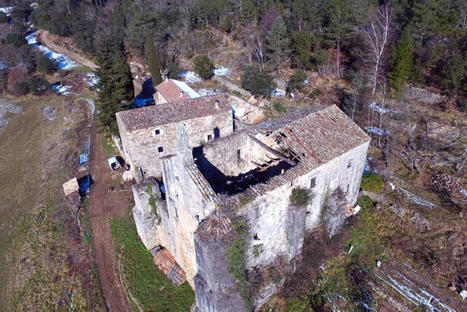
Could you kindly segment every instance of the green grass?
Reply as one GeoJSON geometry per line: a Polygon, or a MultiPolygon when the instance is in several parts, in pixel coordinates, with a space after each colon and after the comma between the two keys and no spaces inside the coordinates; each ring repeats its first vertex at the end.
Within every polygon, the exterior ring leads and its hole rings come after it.
{"type": "Polygon", "coordinates": [[[102,135],[102,146],[104,151],[109,157],[111,156],[115,156],[115,147],[113,144],[112,140],[106,135],[102,135]]]}
{"type": "Polygon", "coordinates": [[[76,72],[85,73],[92,72],[94,71],[90,68],[86,66],[82,65],[80,66],[79,66],[72,68],[72,71],[76,72]]]}
{"type": "Polygon", "coordinates": [[[134,223],[130,216],[125,218],[115,218],[111,220],[110,224],[114,242],[116,257],[119,265],[126,289],[137,302],[136,305],[140,307],[143,311],[189,311],[194,301],[194,293],[190,286],[187,282],[179,286],[175,286],[154,264],[150,253],[139,240],[134,223]]]}
{"type": "Polygon", "coordinates": [[[383,179],[379,174],[375,173],[369,173],[362,177],[361,186],[363,190],[376,193],[382,192],[381,191],[384,185],[384,183],[383,179]]]}

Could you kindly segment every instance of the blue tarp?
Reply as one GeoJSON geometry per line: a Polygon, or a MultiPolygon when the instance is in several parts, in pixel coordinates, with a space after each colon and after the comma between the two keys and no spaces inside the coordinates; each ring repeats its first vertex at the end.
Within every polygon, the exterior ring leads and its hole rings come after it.
{"type": "Polygon", "coordinates": [[[80,196],[85,196],[89,190],[90,186],[93,184],[93,180],[91,176],[92,175],[87,175],[83,177],[82,176],[79,180],[78,178],[79,192],[80,196]]]}
{"type": "Polygon", "coordinates": [[[88,155],[86,153],[82,153],[81,155],[80,153],[79,159],[80,165],[85,165],[83,164],[87,163],[88,159],[88,155]]]}
{"type": "Polygon", "coordinates": [[[154,100],[153,95],[155,93],[155,89],[153,85],[152,78],[148,78],[143,84],[142,87],[142,91],[137,95],[135,99],[135,103],[134,103],[136,108],[139,108],[154,104],[154,100]]]}

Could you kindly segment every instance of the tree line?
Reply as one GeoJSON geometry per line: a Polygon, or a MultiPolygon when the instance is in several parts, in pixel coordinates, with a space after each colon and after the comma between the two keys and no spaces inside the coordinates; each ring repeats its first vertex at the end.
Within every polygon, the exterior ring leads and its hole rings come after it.
{"type": "Polygon", "coordinates": [[[165,72],[177,73],[178,57],[182,54],[189,57],[205,52],[213,43],[208,30],[216,29],[229,33],[248,48],[247,65],[259,71],[274,75],[283,69],[292,67],[298,70],[315,70],[321,73],[333,73],[336,77],[350,81],[356,93],[362,84],[374,94],[387,87],[401,93],[408,83],[427,84],[441,88],[445,92],[464,98],[467,92],[466,82],[467,50],[467,5],[465,0],[380,0],[209,0],[91,0],[40,0],[38,9],[31,13],[35,25],[59,35],[72,37],[79,47],[102,62],[114,62],[130,53],[138,55],[152,55],[148,47],[154,47],[158,57],[157,65],[153,63],[152,68],[158,67],[165,72]],[[107,42],[115,40],[110,49],[107,42]],[[190,36],[196,29],[197,37],[190,36]]]}

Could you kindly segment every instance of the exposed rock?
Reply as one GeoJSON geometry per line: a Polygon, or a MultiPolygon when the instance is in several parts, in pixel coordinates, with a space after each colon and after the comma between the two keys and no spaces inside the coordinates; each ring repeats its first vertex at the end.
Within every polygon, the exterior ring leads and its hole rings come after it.
{"type": "Polygon", "coordinates": [[[427,134],[430,139],[440,142],[444,144],[451,144],[460,137],[460,131],[459,127],[455,127],[448,124],[437,121],[429,121],[427,124],[427,134]]]}
{"type": "Polygon", "coordinates": [[[157,183],[146,183],[148,184],[133,185],[132,188],[135,201],[135,205],[133,209],[133,213],[138,234],[146,248],[150,250],[158,245],[156,224],[158,220],[149,201],[151,196],[148,192],[148,188],[152,188],[152,195],[155,198],[160,197],[159,186],[157,183]]]}

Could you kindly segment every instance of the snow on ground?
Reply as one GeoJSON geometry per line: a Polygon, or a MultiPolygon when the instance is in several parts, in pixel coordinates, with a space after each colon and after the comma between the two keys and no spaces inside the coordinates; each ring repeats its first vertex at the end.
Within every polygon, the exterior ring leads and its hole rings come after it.
{"type": "Polygon", "coordinates": [[[1,61],[0,62],[0,69],[5,69],[9,67],[4,63],[1,61]]]}
{"type": "Polygon", "coordinates": [[[197,93],[201,96],[205,96],[218,94],[219,93],[212,90],[204,89],[199,89],[197,93]]]}
{"type": "Polygon", "coordinates": [[[284,90],[283,90],[277,88],[271,91],[271,95],[272,97],[276,97],[285,96],[286,95],[286,91],[284,90]]]}
{"type": "Polygon", "coordinates": [[[13,7],[11,6],[9,7],[0,7],[0,12],[5,14],[9,16],[11,12],[13,9],[13,7]]]}
{"type": "Polygon", "coordinates": [[[55,91],[58,94],[60,94],[67,95],[71,93],[68,91],[71,87],[72,86],[63,85],[59,83],[55,83],[51,85],[51,89],[55,91]]]}
{"type": "Polygon", "coordinates": [[[86,82],[89,87],[94,87],[98,84],[99,80],[99,78],[95,73],[91,72],[87,73],[85,78],[83,78],[86,82]]]}
{"type": "Polygon", "coordinates": [[[395,112],[389,109],[379,106],[376,102],[372,102],[369,106],[369,108],[381,114],[392,113],[394,113],[395,112]]]}
{"type": "Polygon", "coordinates": [[[230,68],[222,67],[218,67],[220,68],[215,68],[214,71],[214,75],[219,76],[227,76],[231,74],[231,70],[230,68]]]}
{"type": "Polygon", "coordinates": [[[200,97],[200,94],[187,85],[185,82],[178,80],[172,79],[173,82],[189,96],[191,97],[189,98],[196,98],[200,97]]]}
{"type": "Polygon", "coordinates": [[[381,136],[388,134],[388,131],[382,128],[372,126],[369,126],[365,127],[365,129],[367,132],[375,134],[381,136]]]}
{"type": "Polygon", "coordinates": [[[422,306],[426,308],[430,311],[434,311],[439,312],[439,311],[456,312],[456,311],[447,305],[435,296],[424,289],[417,287],[417,285],[406,276],[397,271],[397,276],[391,276],[387,274],[382,271],[374,275],[383,283],[389,286],[412,303],[417,306],[422,306]]]}
{"type": "Polygon", "coordinates": [[[36,34],[37,36],[36,32],[34,32],[29,35],[25,37],[25,38],[28,43],[28,44],[36,46],[44,55],[50,59],[57,61],[58,67],[60,69],[62,69],[67,70],[78,66],[77,64],[66,56],[62,54],[56,53],[52,51],[48,48],[39,44],[38,45],[36,34]]]}
{"type": "Polygon", "coordinates": [[[180,75],[186,82],[191,83],[197,83],[202,81],[202,80],[195,72],[191,71],[185,71],[181,73],[180,74],[180,75]]]}
{"type": "Polygon", "coordinates": [[[5,130],[8,124],[8,120],[4,116],[8,113],[14,114],[18,114],[22,112],[22,111],[21,107],[7,102],[6,100],[0,99],[0,134],[5,130]]]}

